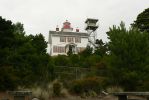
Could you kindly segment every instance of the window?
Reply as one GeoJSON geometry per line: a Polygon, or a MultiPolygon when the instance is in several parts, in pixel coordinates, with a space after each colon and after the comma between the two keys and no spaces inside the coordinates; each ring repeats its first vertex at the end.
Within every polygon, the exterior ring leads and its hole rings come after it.
{"type": "Polygon", "coordinates": [[[57,51],[57,46],[53,46],[53,52],[56,53],[57,51]]]}
{"type": "Polygon", "coordinates": [[[65,47],[59,46],[53,46],[53,53],[65,53],[65,47]]]}
{"type": "Polygon", "coordinates": [[[66,37],[62,36],[60,38],[60,42],[66,42],[66,37]]]}
{"type": "Polygon", "coordinates": [[[81,43],[81,38],[79,37],[75,37],[75,42],[77,43],[81,43]]]}
{"type": "Polygon", "coordinates": [[[67,42],[74,42],[74,38],[72,37],[67,37],[67,42]]]}

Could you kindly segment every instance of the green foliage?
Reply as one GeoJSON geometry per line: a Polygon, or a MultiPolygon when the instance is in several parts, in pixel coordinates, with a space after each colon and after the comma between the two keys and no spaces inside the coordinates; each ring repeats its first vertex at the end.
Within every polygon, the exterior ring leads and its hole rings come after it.
{"type": "Polygon", "coordinates": [[[96,63],[98,63],[101,59],[102,58],[98,55],[91,55],[85,58],[84,59],[84,63],[85,61],[84,66],[85,66],[89,68],[90,68],[96,65],[96,63]]]}
{"type": "Polygon", "coordinates": [[[7,20],[3,19],[0,15],[0,49],[2,49],[8,47],[8,48],[12,46],[14,41],[14,37],[15,37],[13,33],[14,31],[14,25],[11,24],[13,23],[9,20],[7,20]]]}
{"type": "Polygon", "coordinates": [[[131,25],[134,27],[136,27],[140,29],[140,31],[147,31],[149,34],[149,8],[146,9],[138,15],[136,21],[133,21],[135,22],[131,25]]]}
{"type": "Polygon", "coordinates": [[[7,89],[11,90],[15,90],[13,89],[17,87],[17,78],[18,77],[14,76],[14,70],[12,66],[0,66],[0,90],[3,91],[7,89]]]}
{"type": "Polygon", "coordinates": [[[96,42],[96,46],[97,44],[95,52],[94,53],[94,54],[99,55],[102,57],[106,55],[108,50],[107,44],[103,43],[104,42],[100,39],[99,41],[97,38],[96,42]]]}
{"type": "Polygon", "coordinates": [[[94,49],[89,46],[87,46],[85,50],[81,52],[80,51],[80,55],[84,56],[85,57],[90,56],[92,54],[93,50],[94,49]]]}
{"type": "Polygon", "coordinates": [[[44,38],[42,34],[41,33],[37,35],[34,35],[36,36],[30,35],[29,37],[31,41],[32,46],[35,48],[36,48],[36,52],[38,53],[42,53],[45,54],[46,53],[47,43],[44,38]]]}
{"type": "Polygon", "coordinates": [[[69,66],[74,67],[80,67],[81,62],[78,60],[80,60],[80,56],[75,54],[74,54],[70,56],[69,57],[69,66]]]}
{"type": "Polygon", "coordinates": [[[12,47],[15,40],[15,35],[13,34],[14,30],[14,26],[13,26],[11,21],[3,19],[4,18],[0,17],[0,72],[1,70],[0,75],[0,90],[3,90],[8,89],[13,90],[16,86],[16,79],[13,75],[14,69],[13,71],[13,66],[11,66],[9,59],[10,58],[12,53],[13,47],[12,47]],[[12,83],[12,84],[9,83],[13,82],[12,83]]]}
{"type": "Polygon", "coordinates": [[[57,66],[67,66],[69,62],[69,60],[67,56],[63,55],[59,55],[52,58],[54,59],[54,64],[57,66]]]}
{"type": "Polygon", "coordinates": [[[102,87],[103,83],[102,85],[104,79],[102,77],[98,78],[100,77],[90,77],[88,78],[82,79],[73,81],[71,87],[71,92],[77,94],[89,93],[91,91],[95,91],[93,92],[99,93],[101,91],[102,87]]]}
{"type": "Polygon", "coordinates": [[[36,84],[36,85],[40,85],[44,86],[51,80],[53,71],[52,69],[54,65],[48,54],[46,52],[47,43],[44,38],[42,34],[36,35],[35,36],[31,35],[29,36],[25,35],[25,30],[24,32],[23,24],[19,23],[13,24],[11,21],[3,19],[4,18],[0,17],[0,57],[1,55],[0,62],[0,67],[1,71],[0,80],[0,90],[11,90],[15,89],[19,86],[24,87],[30,87],[36,84]]]}
{"type": "Polygon", "coordinates": [[[109,48],[110,52],[109,57],[107,62],[109,62],[109,70],[108,68],[109,74],[109,80],[111,83],[109,84],[111,84],[124,87],[127,90],[136,90],[137,86],[141,85],[138,82],[144,79],[144,76],[141,75],[141,73],[144,73],[143,70],[148,63],[147,60],[148,60],[149,52],[148,53],[149,47],[149,38],[148,34],[144,32],[140,32],[140,31],[134,28],[131,28],[128,30],[127,31],[123,22],[120,25],[120,27],[113,26],[113,28],[110,28],[110,30],[107,34],[110,41],[109,44],[109,48]]]}
{"type": "Polygon", "coordinates": [[[14,28],[15,33],[14,31],[15,34],[20,34],[21,36],[21,34],[24,35],[25,35],[24,27],[23,24],[22,24],[19,22],[15,23],[17,24],[13,24],[15,29],[14,28]]]}

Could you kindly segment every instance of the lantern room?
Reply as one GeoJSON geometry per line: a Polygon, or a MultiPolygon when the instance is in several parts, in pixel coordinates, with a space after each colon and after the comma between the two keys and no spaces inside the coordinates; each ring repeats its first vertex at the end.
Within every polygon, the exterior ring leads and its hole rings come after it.
{"type": "Polygon", "coordinates": [[[94,31],[98,28],[97,21],[98,23],[98,19],[93,19],[89,18],[84,22],[86,23],[86,27],[85,30],[90,30],[94,31]]]}
{"type": "Polygon", "coordinates": [[[69,23],[67,19],[66,22],[63,23],[63,27],[62,27],[61,31],[68,32],[72,32],[73,30],[72,26],[71,28],[71,24],[70,21],[69,23]]]}

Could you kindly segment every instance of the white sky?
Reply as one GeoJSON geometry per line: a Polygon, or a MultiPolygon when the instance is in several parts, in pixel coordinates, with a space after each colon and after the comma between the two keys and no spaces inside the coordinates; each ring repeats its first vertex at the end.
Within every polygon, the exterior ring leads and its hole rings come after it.
{"type": "Polygon", "coordinates": [[[91,18],[95,18],[99,19],[99,23],[98,36],[99,39],[103,39],[103,41],[107,41],[107,38],[106,33],[111,26],[114,25],[119,25],[120,21],[124,21],[127,27],[136,19],[137,15],[145,9],[149,7],[149,0],[0,0],[0,16],[7,19],[8,20],[12,20],[14,23],[19,22],[23,23],[27,34],[35,34],[42,33],[45,37],[47,41],[49,29],[50,30],[55,30],[56,26],[59,25],[59,27],[62,27],[62,23],[66,20],[70,21],[72,24],[73,28],[79,27],[81,31],[84,31],[84,22],[88,17],[91,18]]]}

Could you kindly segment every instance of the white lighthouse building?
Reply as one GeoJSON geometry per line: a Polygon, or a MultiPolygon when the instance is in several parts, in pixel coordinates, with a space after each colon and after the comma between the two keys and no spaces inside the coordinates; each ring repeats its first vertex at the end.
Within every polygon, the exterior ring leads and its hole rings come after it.
{"type": "Polygon", "coordinates": [[[73,31],[73,28],[71,27],[71,23],[66,20],[67,21],[63,23],[63,27],[62,27],[60,31],[58,27],[57,27],[55,31],[49,31],[49,40],[50,50],[50,54],[51,56],[60,55],[68,55],[66,54],[70,51],[74,54],[76,54],[84,50],[86,47],[88,43],[88,39],[89,35],[88,34],[83,32],[79,32],[79,29],[75,29],[77,30],[73,31]]]}

